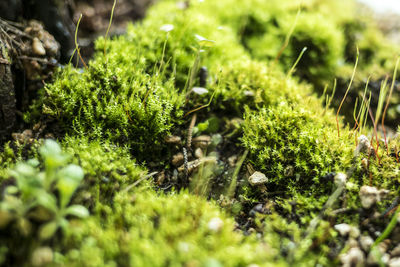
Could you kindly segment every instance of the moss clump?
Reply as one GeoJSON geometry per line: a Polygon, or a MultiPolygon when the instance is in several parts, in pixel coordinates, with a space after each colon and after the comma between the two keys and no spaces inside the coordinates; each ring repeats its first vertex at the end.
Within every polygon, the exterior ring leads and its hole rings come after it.
{"type": "Polygon", "coordinates": [[[274,259],[278,251],[258,245],[252,237],[244,239],[241,234],[233,232],[234,228],[232,220],[222,213],[215,206],[200,198],[183,192],[170,195],[158,195],[151,191],[143,192],[138,192],[133,194],[117,194],[113,206],[104,206],[103,213],[105,217],[99,221],[93,218],[85,221],[79,221],[74,224],[75,229],[65,240],[63,244],[63,256],[59,255],[58,262],[67,265],[94,266],[180,266],[184,265],[207,266],[244,266],[254,263],[261,264],[261,266],[283,263],[274,259]]]}
{"type": "Polygon", "coordinates": [[[125,68],[110,60],[107,64],[103,62],[93,62],[87,70],[82,73],[70,67],[66,67],[58,76],[54,83],[46,87],[46,96],[43,100],[43,114],[55,119],[65,132],[93,138],[103,137],[121,143],[130,144],[135,154],[144,160],[150,149],[157,155],[162,149],[161,144],[164,136],[168,134],[175,120],[181,115],[180,107],[183,100],[176,92],[172,81],[161,84],[156,77],[152,77],[143,73],[139,66],[130,65],[125,68]]]}
{"type": "MultiPolygon", "coordinates": [[[[115,193],[124,189],[146,175],[145,168],[138,166],[136,162],[129,153],[128,149],[119,147],[111,142],[95,140],[89,142],[87,138],[66,137],[63,142],[66,152],[72,156],[74,163],[80,165],[85,172],[85,177],[77,195],[75,201],[78,203],[83,203],[92,210],[95,211],[99,203],[108,204],[112,203],[115,193]]],[[[147,183],[144,180],[142,185],[147,183]]]]}
{"type": "Polygon", "coordinates": [[[339,139],[332,122],[333,116],[325,116],[312,111],[301,104],[282,101],[276,106],[261,109],[258,113],[247,112],[245,116],[243,143],[252,156],[252,161],[257,168],[265,172],[272,183],[279,187],[291,184],[297,188],[303,188],[316,189],[320,187],[321,177],[330,172],[341,170],[346,167],[346,163],[351,159],[351,150],[347,149],[351,145],[351,141],[345,137],[339,139]],[[337,145],[338,140],[343,143],[337,145]]]}

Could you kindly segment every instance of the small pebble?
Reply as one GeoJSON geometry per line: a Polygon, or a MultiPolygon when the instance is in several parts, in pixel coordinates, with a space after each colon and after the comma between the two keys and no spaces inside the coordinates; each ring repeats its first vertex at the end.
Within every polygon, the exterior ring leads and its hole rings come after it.
{"type": "Polygon", "coordinates": [[[195,94],[200,95],[207,94],[209,92],[206,88],[202,87],[193,87],[192,90],[195,94]]]}
{"type": "Polygon", "coordinates": [[[203,158],[201,157],[205,157],[204,156],[203,152],[201,148],[196,148],[195,152],[194,153],[195,157],[198,159],[203,158]]]}
{"type": "Polygon", "coordinates": [[[192,139],[192,143],[195,148],[200,148],[204,149],[208,147],[208,146],[211,142],[211,137],[207,135],[203,135],[196,137],[192,139]]]}
{"type": "Polygon", "coordinates": [[[357,155],[361,152],[362,153],[369,153],[371,149],[370,141],[365,135],[361,135],[358,139],[358,144],[357,146],[354,154],[357,155]]]}
{"type": "Polygon", "coordinates": [[[184,157],[183,153],[179,152],[179,153],[174,155],[171,162],[173,165],[177,167],[178,166],[182,165],[184,161],[184,157]]]}
{"type": "Polygon", "coordinates": [[[336,186],[341,186],[345,185],[347,179],[347,175],[343,173],[337,173],[334,178],[334,182],[336,186]]]}
{"type": "Polygon", "coordinates": [[[177,136],[169,136],[165,138],[164,141],[169,144],[181,144],[181,137],[177,136]]]}
{"type": "Polygon", "coordinates": [[[361,204],[364,209],[368,209],[372,207],[378,200],[379,196],[378,195],[378,191],[376,187],[373,187],[364,185],[364,186],[361,187],[359,194],[361,202],[361,204]]]}
{"type": "Polygon", "coordinates": [[[262,185],[268,182],[268,179],[265,174],[264,174],[260,172],[256,171],[248,178],[249,183],[254,186],[258,185],[262,185]]]}
{"type": "Polygon", "coordinates": [[[234,155],[228,158],[228,163],[230,167],[235,167],[238,157],[237,155],[234,155]]]}
{"type": "Polygon", "coordinates": [[[42,56],[46,55],[46,51],[41,41],[36,37],[33,39],[32,46],[32,50],[35,55],[42,56]]]}
{"type": "Polygon", "coordinates": [[[371,247],[374,242],[374,240],[369,236],[361,236],[360,238],[360,242],[361,248],[365,251],[369,251],[371,247]]]}
{"type": "Polygon", "coordinates": [[[53,260],[53,252],[51,248],[49,247],[40,247],[36,249],[35,249],[32,254],[31,262],[33,266],[43,266],[52,262],[53,260]]]}
{"type": "Polygon", "coordinates": [[[390,267],[400,267],[400,258],[393,258],[389,260],[388,265],[390,267]]]}
{"type": "Polygon", "coordinates": [[[351,229],[351,226],[345,223],[341,223],[343,224],[338,224],[334,226],[334,229],[339,232],[340,235],[343,236],[347,236],[349,233],[351,229]]]}
{"type": "Polygon", "coordinates": [[[174,25],[170,24],[165,24],[164,26],[163,24],[160,28],[161,31],[168,32],[172,31],[174,29],[174,25]]]}
{"type": "Polygon", "coordinates": [[[393,257],[400,257],[400,244],[398,245],[392,250],[391,255],[393,257]]]}
{"type": "Polygon", "coordinates": [[[219,232],[222,228],[224,224],[224,223],[219,217],[215,217],[211,219],[208,224],[208,229],[214,232],[219,232]]]}
{"type": "Polygon", "coordinates": [[[340,256],[340,258],[343,267],[360,266],[364,266],[365,261],[365,257],[364,254],[360,248],[356,247],[352,248],[347,252],[347,253],[340,256]]]}

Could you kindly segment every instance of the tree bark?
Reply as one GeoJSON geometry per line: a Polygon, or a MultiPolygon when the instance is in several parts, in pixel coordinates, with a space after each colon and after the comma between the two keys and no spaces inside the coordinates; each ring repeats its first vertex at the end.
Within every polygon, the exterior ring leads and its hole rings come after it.
{"type": "Polygon", "coordinates": [[[16,122],[16,101],[14,88],[11,70],[11,64],[7,58],[6,48],[4,42],[0,36],[0,139],[4,139],[7,135],[11,134],[16,122]]]}

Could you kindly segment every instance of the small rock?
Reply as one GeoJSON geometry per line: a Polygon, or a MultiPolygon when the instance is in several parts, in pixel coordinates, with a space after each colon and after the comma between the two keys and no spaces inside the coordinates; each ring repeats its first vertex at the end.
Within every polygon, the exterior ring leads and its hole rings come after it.
{"type": "Polygon", "coordinates": [[[334,226],[334,229],[339,232],[340,235],[342,236],[346,236],[350,233],[351,227],[351,226],[345,223],[341,223],[343,224],[338,224],[334,226]]]}
{"type": "Polygon", "coordinates": [[[371,247],[374,242],[374,240],[369,236],[361,236],[360,238],[360,242],[361,248],[365,251],[369,251],[371,247]]]}
{"type": "Polygon", "coordinates": [[[380,201],[384,199],[389,195],[390,191],[385,189],[380,189],[378,192],[378,201],[380,201]]]}
{"type": "Polygon", "coordinates": [[[358,155],[360,152],[365,153],[369,153],[371,150],[370,140],[364,135],[361,135],[358,139],[358,144],[354,153],[356,155],[358,155]]]}
{"type": "Polygon", "coordinates": [[[228,158],[228,163],[230,167],[234,167],[236,164],[238,157],[237,155],[234,155],[228,158]]]}
{"type": "Polygon", "coordinates": [[[182,165],[184,161],[184,157],[183,152],[182,154],[181,152],[173,156],[171,163],[176,167],[182,165]]]}
{"type": "Polygon", "coordinates": [[[26,129],[28,130],[25,130],[21,133],[12,133],[12,138],[20,143],[24,143],[29,142],[29,143],[33,142],[32,136],[33,138],[33,134],[32,130],[26,129]]]}
{"type": "Polygon", "coordinates": [[[377,188],[376,187],[366,186],[362,186],[359,193],[360,198],[362,207],[365,209],[369,209],[370,208],[377,202],[379,197],[377,188]]]}
{"type": "Polygon", "coordinates": [[[165,138],[164,141],[169,144],[181,144],[181,137],[177,136],[169,136],[165,138]]]}
{"type": "Polygon", "coordinates": [[[341,223],[343,224],[338,224],[334,226],[334,229],[338,231],[339,232],[341,236],[347,236],[347,235],[351,237],[352,238],[358,238],[358,237],[360,234],[360,232],[358,228],[347,224],[345,223],[341,223]]]}
{"type": "Polygon", "coordinates": [[[364,170],[368,170],[368,159],[367,158],[363,158],[361,161],[361,164],[364,170]]]}
{"type": "Polygon", "coordinates": [[[165,24],[164,26],[163,24],[160,28],[161,31],[168,32],[172,31],[174,29],[174,25],[170,24],[165,24]]]}
{"type": "Polygon", "coordinates": [[[208,146],[211,142],[211,137],[207,135],[202,135],[192,139],[192,143],[195,148],[200,148],[204,149],[208,147],[208,146]]]}
{"type": "Polygon", "coordinates": [[[195,94],[200,95],[207,94],[209,92],[206,88],[200,87],[193,87],[192,90],[195,94]]]}
{"type": "Polygon", "coordinates": [[[249,90],[246,90],[242,93],[246,96],[252,96],[250,97],[255,96],[255,93],[254,92],[249,90]]]}
{"type": "Polygon", "coordinates": [[[201,157],[205,157],[204,156],[203,152],[201,148],[196,148],[195,152],[194,153],[195,157],[198,159],[203,158],[201,157]]]}
{"type": "Polygon", "coordinates": [[[340,256],[340,259],[344,267],[357,266],[364,266],[365,261],[365,257],[364,254],[360,248],[356,247],[352,248],[347,252],[347,253],[340,256]]]}
{"type": "Polygon", "coordinates": [[[341,186],[345,185],[345,184],[347,180],[347,175],[343,173],[337,173],[334,178],[334,182],[337,187],[341,186]]]}
{"type": "Polygon", "coordinates": [[[264,209],[262,204],[258,204],[250,210],[249,215],[253,217],[258,213],[263,213],[263,211],[264,209]]]}
{"type": "Polygon", "coordinates": [[[43,266],[52,262],[53,260],[53,252],[51,248],[49,247],[40,247],[36,249],[35,250],[32,254],[31,262],[33,266],[43,266]]]}
{"type": "Polygon", "coordinates": [[[224,223],[219,217],[215,217],[211,219],[208,223],[208,229],[214,232],[219,232],[222,228],[224,224],[224,223]]]}
{"type": "Polygon", "coordinates": [[[265,174],[264,174],[260,172],[256,171],[248,178],[249,183],[254,186],[258,185],[262,185],[268,182],[268,179],[265,174]]]}
{"type": "Polygon", "coordinates": [[[35,36],[32,42],[32,50],[35,55],[42,56],[46,55],[46,51],[41,41],[36,37],[35,36]]]}
{"type": "Polygon", "coordinates": [[[286,167],[284,171],[284,176],[287,177],[292,177],[294,173],[294,167],[290,165],[286,167]]]}
{"type": "Polygon", "coordinates": [[[400,258],[393,258],[389,260],[388,265],[390,267],[400,267],[400,258]]]}
{"type": "Polygon", "coordinates": [[[163,171],[165,170],[161,171],[158,175],[156,180],[158,185],[164,184],[163,183],[164,181],[166,176],[165,175],[165,171],[163,171]]]}
{"type": "Polygon", "coordinates": [[[391,255],[393,257],[400,257],[400,244],[398,245],[392,250],[391,255]]]}

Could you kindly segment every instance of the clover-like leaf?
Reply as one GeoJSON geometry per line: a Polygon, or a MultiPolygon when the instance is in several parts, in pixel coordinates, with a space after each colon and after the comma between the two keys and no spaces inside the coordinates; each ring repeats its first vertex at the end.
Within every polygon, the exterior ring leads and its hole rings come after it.
{"type": "Polygon", "coordinates": [[[84,218],[89,216],[89,212],[88,212],[87,208],[81,205],[72,205],[67,208],[65,212],[66,215],[70,215],[75,216],[79,218],[84,218]]]}
{"type": "Polygon", "coordinates": [[[59,177],[57,185],[60,195],[61,208],[62,207],[66,207],[72,195],[75,191],[79,185],[81,180],[83,179],[84,175],[82,168],[76,165],[72,164],[71,164],[61,170],[58,175],[59,177]]]}
{"type": "Polygon", "coordinates": [[[40,228],[39,233],[39,238],[42,240],[46,240],[53,236],[57,230],[59,226],[56,221],[52,221],[45,224],[40,228]]]}

